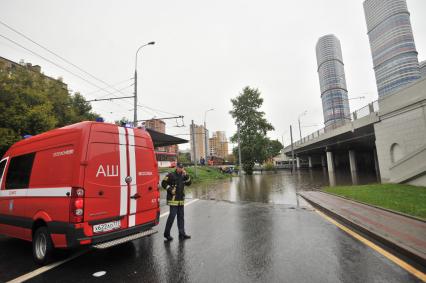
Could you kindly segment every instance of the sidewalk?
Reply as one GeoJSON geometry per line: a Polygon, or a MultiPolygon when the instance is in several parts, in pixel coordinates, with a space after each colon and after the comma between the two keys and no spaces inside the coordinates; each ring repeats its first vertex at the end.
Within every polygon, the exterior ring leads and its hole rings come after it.
{"type": "Polygon", "coordinates": [[[314,206],[351,226],[356,228],[397,251],[412,259],[426,268],[426,222],[418,220],[367,205],[325,193],[316,191],[307,191],[298,193],[314,206]]]}

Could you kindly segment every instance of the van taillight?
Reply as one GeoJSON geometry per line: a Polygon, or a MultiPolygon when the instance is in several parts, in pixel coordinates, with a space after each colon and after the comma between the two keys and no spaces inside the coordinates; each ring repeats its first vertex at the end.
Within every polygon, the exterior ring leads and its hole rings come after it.
{"type": "Polygon", "coordinates": [[[71,196],[70,211],[70,222],[73,223],[79,223],[83,222],[84,208],[84,193],[85,193],[83,188],[72,188],[71,196]]]}

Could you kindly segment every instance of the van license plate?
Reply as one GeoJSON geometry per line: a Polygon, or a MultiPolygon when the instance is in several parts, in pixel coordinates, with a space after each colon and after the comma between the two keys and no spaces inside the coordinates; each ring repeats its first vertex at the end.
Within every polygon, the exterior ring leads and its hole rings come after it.
{"type": "Polygon", "coordinates": [[[107,232],[118,229],[121,227],[121,222],[119,219],[118,221],[114,221],[106,223],[98,224],[93,226],[93,231],[94,233],[107,232]]]}

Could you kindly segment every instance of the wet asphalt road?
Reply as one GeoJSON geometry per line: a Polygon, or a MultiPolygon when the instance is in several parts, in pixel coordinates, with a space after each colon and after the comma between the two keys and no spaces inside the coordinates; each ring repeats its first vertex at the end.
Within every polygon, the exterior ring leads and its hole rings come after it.
{"type": "MultiPolygon", "coordinates": [[[[288,181],[286,186],[272,185],[280,183],[279,179],[289,179],[286,175],[275,177],[253,176],[241,181],[235,180],[213,185],[206,189],[207,194],[202,195],[202,188],[194,189],[188,195],[204,198],[185,207],[186,229],[194,238],[183,242],[176,239],[170,243],[164,243],[162,237],[165,222],[165,218],[161,218],[161,223],[157,228],[160,232],[152,237],[139,240],[105,250],[90,250],[81,256],[34,278],[29,282],[85,282],[89,281],[130,282],[419,282],[414,277],[381,255],[346,234],[314,212],[305,202],[297,198],[295,193],[301,186],[292,186],[288,181]],[[95,278],[92,274],[99,271],[107,271],[103,277],[95,278]],[[217,193],[214,193],[213,187],[218,187],[217,193]],[[229,186],[227,190],[222,188],[229,186]]],[[[32,263],[30,243],[3,237],[0,241],[0,282],[12,279],[36,268],[32,263]]],[[[175,225],[172,231],[173,236],[177,236],[177,230],[175,225]]],[[[65,258],[69,254],[63,253],[58,257],[65,258]]]]}

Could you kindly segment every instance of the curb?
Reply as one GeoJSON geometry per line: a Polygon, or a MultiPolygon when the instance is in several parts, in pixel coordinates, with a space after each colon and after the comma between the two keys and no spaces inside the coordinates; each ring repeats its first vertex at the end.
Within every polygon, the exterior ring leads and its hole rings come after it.
{"type": "Polygon", "coordinates": [[[379,209],[392,213],[409,218],[422,222],[426,223],[426,220],[424,219],[419,218],[415,216],[410,215],[400,212],[386,208],[385,208],[370,204],[360,201],[352,199],[351,199],[347,197],[332,193],[327,192],[320,190],[322,191],[318,191],[318,192],[331,195],[337,197],[350,201],[351,201],[365,205],[371,207],[378,209],[379,209]]]}
{"type": "Polygon", "coordinates": [[[420,266],[424,269],[426,268],[426,258],[422,258],[422,257],[399,245],[392,241],[380,235],[369,230],[361,225],[354,222],[344,217],[339,214],[328,209],[313,201],[307,197],[299,194],[302,197],[313,206],[318,209],[335,219],[347,225],[356,230],[357,230],[381,243],[385,246],[410,259],[420,266]]]}

